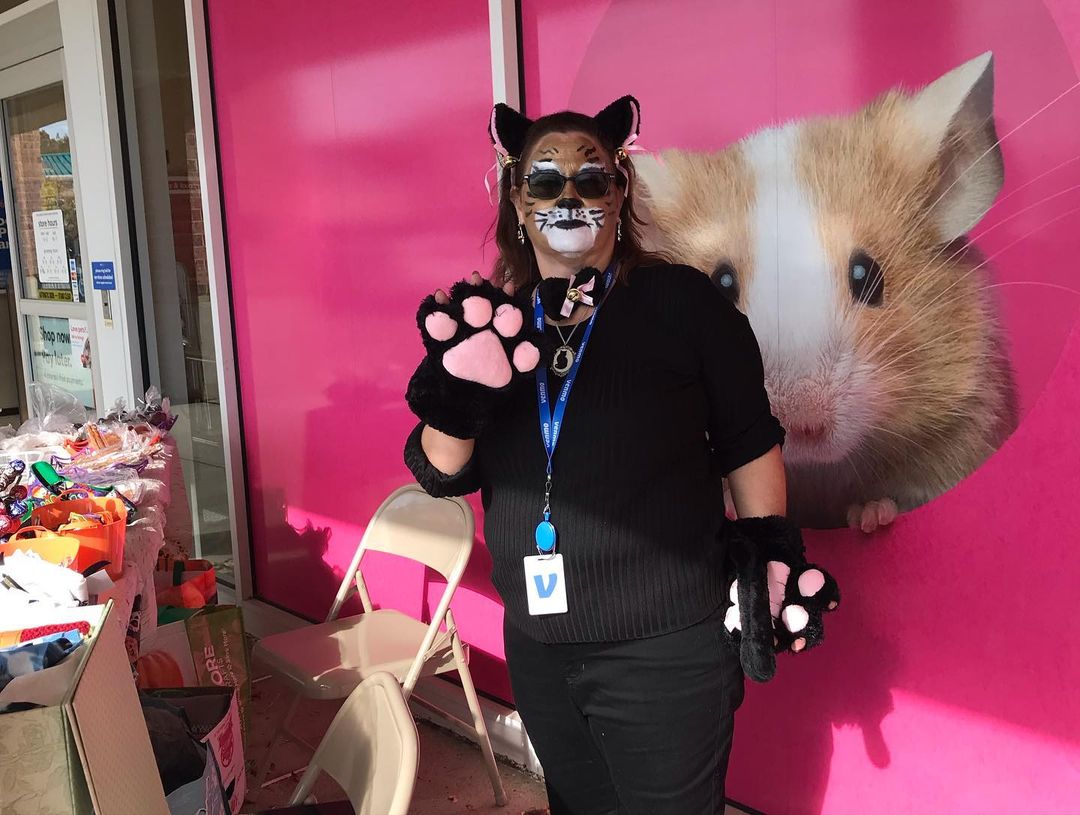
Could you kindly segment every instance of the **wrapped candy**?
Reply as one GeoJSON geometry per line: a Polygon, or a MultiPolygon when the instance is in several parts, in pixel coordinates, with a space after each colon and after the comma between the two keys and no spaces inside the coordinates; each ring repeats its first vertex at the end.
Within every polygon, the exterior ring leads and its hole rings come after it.
{"type": "Polygon", "coordinates": [[[0,473],[0,492],[4,492],[20,479],[26,468],[25,462],[19,459],[14,459],[8,463],[0,473]]]}

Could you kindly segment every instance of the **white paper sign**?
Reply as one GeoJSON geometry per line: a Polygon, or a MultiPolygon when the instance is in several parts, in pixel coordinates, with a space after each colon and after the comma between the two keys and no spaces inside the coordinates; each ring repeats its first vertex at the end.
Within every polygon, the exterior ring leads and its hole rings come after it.
{"type": "Polygon", "coordinates": [[[43,283],[52,283],[69,284],[69,272],[66,241],[64,230],[63,212],[57,208],[53,210],[37,211],[32,213],[38,272],[38,282],[43,283]]]}
{"type": "Polygon", "coordinates": [[[88,368],[91,364],[88,345],[88,323],[82,320],[69,319],[70,350],[73,368],[88,368]]]}

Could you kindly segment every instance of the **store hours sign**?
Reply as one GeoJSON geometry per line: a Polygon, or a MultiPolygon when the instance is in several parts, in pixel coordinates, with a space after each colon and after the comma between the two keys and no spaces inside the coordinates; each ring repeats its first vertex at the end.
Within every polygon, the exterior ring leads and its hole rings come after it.
{"type": "Polygon", "coordinates": [[[50,283],[69,284],[69,267],[62,209],[34,211],[32,217],[39,283],[50,283]]]}

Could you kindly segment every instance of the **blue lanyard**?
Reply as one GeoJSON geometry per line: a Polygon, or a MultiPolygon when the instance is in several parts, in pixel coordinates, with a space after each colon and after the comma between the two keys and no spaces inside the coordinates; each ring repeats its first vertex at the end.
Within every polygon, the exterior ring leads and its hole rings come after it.
{"type": "MultiPolygon", "coordinates": [[[[553,473],[552,461],[561,430],[565,423],[564,416],[568,399],[586,350],[601,304],[598,302],[589,320],[574,362],[565,379],[552,410],[546,368],[537,368],[537,394],[540,428],[547,458],[544,516],[541,526],[551,531],[544,533],[550,536],[550,545],[541,541],[541,534],[538,527],[537,547],[540,552],[546,554],[554,551],[555,537],[554,528],[550,523],[550,507],[549,500],[553,473]]],[[[545,327],[543,309],[537,292],[534,296],[534,323],[537,331],[543,332],[545,327]]],[[[610,291],[616,263],[613,259],[605,273],[605,292],[610,291]]]]}

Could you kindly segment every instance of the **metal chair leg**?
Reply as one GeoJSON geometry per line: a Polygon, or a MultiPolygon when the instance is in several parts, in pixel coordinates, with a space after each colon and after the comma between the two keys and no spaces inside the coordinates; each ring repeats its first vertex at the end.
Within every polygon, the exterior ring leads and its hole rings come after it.
{"type": "Polygon", "coordinates": [[[492,786],[497,806],[505,806],[507,801],[482,712],[462,645],[455,631],[452,640],[452,645],[462,686],[473,720],[476,741],[481,751],[492,786]]]}
{"type": "Polygon", "coordinates": [[[268,745],[259,763],[255,782],[252,788],[252,802],[258,810],[262,791],[265,786],[264,782],[270,766],[273,752],[280,743],[297,709],[302,698],[301,694],[294,692],[292,701],[283,716],[279,721],[268,745]]]}

